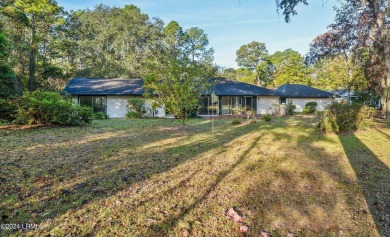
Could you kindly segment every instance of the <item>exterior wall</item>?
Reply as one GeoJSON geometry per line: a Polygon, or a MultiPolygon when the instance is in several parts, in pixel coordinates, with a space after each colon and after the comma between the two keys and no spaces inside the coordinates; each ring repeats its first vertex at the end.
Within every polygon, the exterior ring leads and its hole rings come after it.
{"type": "Polygon", "coordinates": [[[271,114],[274,112],[273,109],[273,105],[275,104],[279,104],[279,97],[275,96],[258,96],[257,99],[257,114],[271,114]]]}
{"type": "MultiPolygon", "coordinates": [[[[325,110],[327,105],[332,103],[333,99],[331,98],[291,98],[293,104],[297,106],[296,107],[295,112],[302,112],[305,107],[306,103],[311,102],[316,102],[317,104],[317,105],[316,109],[319,111],[323,111],[325,110]]],[[[289,100],[289,98],[286,99],[289,100]]]]}
{"type": "MultiPolygon", "coordinates": [[[[111,118],[125,118],[127,112],[126,103],[127,105],[127,100],[131,98],[134,98],[136,96],[107,96],[107,115],[111,118]]],[[[165,111],[163,107],[161,108],[157,108],[158,112],[155,116],[156,117],[164,117],[165,115],[165,111]]],[[[150,113],[150,111],[148,111],[148,108],[150,108],[150,102],[146,102],[145,105],[146,110],[150,113]]],[[[78,96],[72,96],[72,100],[78,103],[78,96]]],[[[149,117],[153,115],[149,114],[149,117]]]]}
{"type": "MultiPolygon", "coordinates": [[[[127,103],[127,99],[134,98],[134,96],[107,96],[107,113],[110,119],[111,118],[125,118],[127,113],[127,109],[126,107],[127,103]]],[[[162,117],[166,116],[164,107],[159,107],[155,110],[157,110],[157,114],[155,114],[155,117],[162,117]]],[[[149,117],[150,117],[154,116],[151,114],[150,108],[151,104],[152,103],[147,100],[145,102],[145,108],[149,117]]]]}
{"type": "Polygon", "coordinates": [[[127,105],[127,100],[131,98],[130,96],[107,96],[107,114],[109,117],[110,118],[125,118],[127,112],[126,103],[127,105]]]}
{"type": "MultiPolygon", "coordinates": [[[[164,106],[160,107],[159,107],[155,110],[155,114],[154,117],[165,117],[166,115],[164,106]]],[[[151,110],[151,102],[150,100],[146,100],[144,106],[146,110],[149,117],[153,117],[153,114],[151,110]]]]}

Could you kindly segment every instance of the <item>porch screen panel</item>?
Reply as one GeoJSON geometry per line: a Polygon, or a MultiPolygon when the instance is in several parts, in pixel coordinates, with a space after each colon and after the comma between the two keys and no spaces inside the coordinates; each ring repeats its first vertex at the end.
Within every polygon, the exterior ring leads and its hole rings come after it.
{"type": "Polygon", "coordinates": [[[232,99],[235,97],[226,96],[222,96],[221,100],[222,114],[232,114],[232,99]]]}
{"type": "Polygon", "coordinates": [[[210,96],[202,96],[199,101],[198,112],[199,115],[208,115],[208,103],[209,99],[208,97],[210,96]]]}
{"type": "Polygon", "coordinates": [[[232,97],[232,113],[235,114],[240,113],[242,109],[242,97],[238,96],[234,96],[236,97],[232,97]]]}
{"type": "Polygon", "coordinates": [[[219,100],[217,96],[214,97],[214,100],[210,95],[209,100],[209,115],[218,115],[219,107],[219,100]]]}
{"type": "Polygon", "coordinates": [[[216,99],[214,101],[211,96],[202,96],[199,101],[198,108],[198,115],[218,115],[218,109],[219,104],[218,101],[218,97],[214,98],[216,99]]]}

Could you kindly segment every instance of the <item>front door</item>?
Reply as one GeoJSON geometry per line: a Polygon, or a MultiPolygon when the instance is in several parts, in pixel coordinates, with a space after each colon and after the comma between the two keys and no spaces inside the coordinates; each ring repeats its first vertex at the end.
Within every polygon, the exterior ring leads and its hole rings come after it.
{"type": "Polygon", "coordinates": [[[252,97],[245,97],[245,110],[247,111],[252,109],[253,108],[252,103],[252,97]]]}

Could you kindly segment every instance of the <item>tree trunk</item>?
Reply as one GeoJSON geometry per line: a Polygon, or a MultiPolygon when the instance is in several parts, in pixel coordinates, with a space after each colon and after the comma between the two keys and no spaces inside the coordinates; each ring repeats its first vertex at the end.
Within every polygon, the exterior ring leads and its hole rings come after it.
{"type": "Polygon", "coordinates": [[[353,82],[353,73],[352,69],[348,64],[348,70],[349,80],[347,90],[348,95],[347,96],[347,104],[350,105],[351,105],[351,90],[353,82]]]}
{"type": "Polygon", "coordinates": [[[350,105],[351,103],[351,91],[353,83],[353,69],[351,65],[352,61],[351,63],[350,55],[346,53],[344,53],[344,59],[346,60],[348,69],[348,75],[349,77],[347,89],[347,104],[350,105]]]}
{"type": "Polygon", "coordinates": [[[383,116],[385,120],[389,119],[390,114],[390,100],[389,102],[390,96],[390,56],[389,31],[386,26],[385,19],[386,13],[381,11],[381,0],[372,0],[371,5],[373,12],[376,18],[376,29],[374,29],[374,39],[383,47],[384,57],[384,74],[381,80],[382,93],[381,94],[381,100],[383,112],[383,116]]]}
{"type": "Polygon", "coordinates": [[[185,126],[186,121],[187,117],[186,118],[187,113],[185,109],[183,110],[182,111],[182,119],[181,117],[182,121],[182,125],[185,126]]]}
{"type": "Polygon", "coordinates": [[[383,90],[382,95],[382,105],[384,118],[385,120],[389,119],[390,115],[390,63],[390,49],[389,36],[389,32],[385,29],[383,29],[382,40],[384,49],[385,63],[385,74],[382,80],[382,86],[383,90]]]}
{"type": "Polygon", "coordinates": [[[29,66],[29,90],[30,92],[35,90],[35,80],[34,76],[35,72],[35,44],[34,46],[35,40],[35,19],[34,15],[32,15],[31,24],[31,38],[30,47],[29,66]]]}

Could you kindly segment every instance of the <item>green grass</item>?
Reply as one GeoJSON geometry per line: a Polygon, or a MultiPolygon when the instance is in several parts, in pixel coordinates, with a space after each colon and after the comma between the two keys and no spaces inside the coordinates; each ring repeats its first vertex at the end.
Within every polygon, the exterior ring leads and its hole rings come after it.
{"type": "Polygon", "coordinates": [[[87,126],[79,127],[60,127],[12,129],[0,128],[0,212],[1,223],[34,223],[43,225],[41,230],[21,232],[0,230],[0,235],[14,235],[43,236],[48,235],[95,236],[237,236],[238,225],[224,217],[223,211],[234,206],[243,217],[249,229],[248,236],[258,236],[262,230],[277,236],[285,236],[289,233],[304,236],[389,236],[390,220],[390,129],[381,124],[372,129],[342,136],[323,134],[316,130],[316,120],[313,116],[299,115],[287,118],[274,118],[268,122],[257,120],[257,124],[243,119],[241,124],[233,125],[231,120],[214,120],[215,131],[213,135],[210,120],[194,119],[184,129],[179,121],[159,119],[135,120],[98,120],[87,126]]]}

